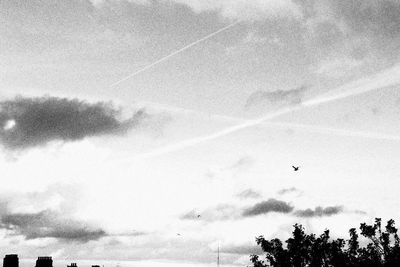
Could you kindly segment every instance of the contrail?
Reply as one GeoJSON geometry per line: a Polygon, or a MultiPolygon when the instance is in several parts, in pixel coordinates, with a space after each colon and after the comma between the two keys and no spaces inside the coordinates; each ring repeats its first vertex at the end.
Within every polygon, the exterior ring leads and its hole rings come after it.
{"type": "Polygon", "coordinates": [[[234,26],[240,22],[241,21],[237,21],[224,27],[200,39],[187,45],[176,51],[166,56],[165,56],[158,60],[150,64],[149,64],[142,68],[115,82],[108,87],[113,87],[137,75],[149,69],[158,64],[163,62],[176,55],[200,43],[205,41],[218,34],[234,26]]]}
{"type": "Polygon", "coordinates": [[[400,83],[400,66],[395,66],[395,67],[377,74],[369,78],[364,78],[340,87],[333,91],[337,94],[331,94],[332,91],[318,97],[305,101],[298,105],[284,108],[257,119],[249,120],[237,125],[225,129],[210,135],[197,137],[159,148],[149,152],[132,157],[123,161],[129,162],[133,160],[150,158],[179,150],[219,138],[244,129],[259,125],[267,121],[286,114],[309,107],[315,106],[350,97],[363,94],[374,90],[387,88],[400,83]]]}
{"type": "Polygon", "coordinates": [[[363,78],[349,83],[325,94],[310,100],[303,102],[303,106],[311,106],[333,101],[369,92],[375,90],[380,89],[384,89],[396,85],[400,83],[400,65],[396,65],[396,66],[366,78],[363,78]],[[332,96],[332,92],[337,93],[332,96]]]}
{"type": "MultiPolygon", "coordinates": [[[[328,127],[306,124],[287,122],[276,122],[266,121],[261,124],[261,126],[278,128],[293,128],[305,131],[314,133],[331,135],[347,137],[357,137],[369,139],[383,140],[400,141],[400,135],[391,135],[387,134],[353,130],[343,129],[328,127]]],[[[211,114],[204,112],[186,108],[172,106],[168,105],[145,101],[143,104],[155,105],[159,108],[165,110],[175,112],[182,112],[192,114],[196,114],[204,116],[208,116],[213,119],[222,120],[226,122],[233,123],[243,123],[249,120],[232,116],[221,115],[217,114],[211,114]]]]}
{"type": "Polygon", "coordinates": [[[362,131],[349,130],[326,127],[316,126],[304,124],[291,123],[279,122],[266,122],[262,125],[274,127],[290,128],[294,128],[302,130],[309,132],[332,135],[347,137],[357,137],[369,139],[383,140],[396,141],[400,141],[400,136],[394,135],[384,134],[378,133],[374,133],[362,131]]]}

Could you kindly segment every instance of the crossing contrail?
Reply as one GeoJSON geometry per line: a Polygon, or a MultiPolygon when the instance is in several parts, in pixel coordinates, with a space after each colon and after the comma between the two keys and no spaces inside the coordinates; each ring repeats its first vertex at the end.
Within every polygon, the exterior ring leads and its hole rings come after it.
{"type": "Polygon", "coordinates": [[[323,104],[350,97],[363,94],[374,90],[387,88],[400,83],[400,66],[395,66],[395,67],[372,76],[372,77],[361,79],[354,82],[351,82],[334,90],[335,94],[331,91],[326,94],[307,100],[298,105],[287,107],[257,119],[249,120],[239,124],[209,135],[197,137],[161,147],[152,151],[135,156],[125,160],[128,162],[132,160],[150,158],[179,150],[219,138],[244,129],[259,125],[267,121],[283,115],[309,107],[317,106],[323,104]]]}
{"type": "MultiPolygon", "coordinates": [[[[305,124],[288,122],[276,122],[266,121],[259,126],[261,126],[286,129],[291,128],[297,129],[308,132],[322,134],[339,136],[348,137],[357,137],[369,139],[400,141],[400,135],[393,135],[381,133],[377,133],[365,131],[361,131],[335,128],[316,125],[305,124]]],[[[209,116],[212,120],[220,120],[231,123],[243,123],[249,120],[232,116],[221,115],[217,114],[211,114],[204,112],[191,109],[166,105],[145,101],[147,102],[142,102],[143,104],[154,105],[159,109],[166,110],[171,112],[175,112],[193,114],[205,116],[209,116]]]]}
{"type": "Polygon", "coordinates": [[[168,55],[163,57],[155,62],[151,63],[140,69],[117,81],[110,85],[109,87],[113,87],[137,75],[151,68],[156,65],[161,63],[178,54],[200,43],[205,41],[218,34],[238,24],[241,21],[237,21],[235,22],[230,24],[206,36],[179,49],[168,55]]]}

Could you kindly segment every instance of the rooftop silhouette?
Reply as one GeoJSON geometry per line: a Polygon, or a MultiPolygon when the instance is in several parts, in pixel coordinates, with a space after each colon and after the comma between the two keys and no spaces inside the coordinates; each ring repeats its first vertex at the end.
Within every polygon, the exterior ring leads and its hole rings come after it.
{"type": "Polygon", "coordinates": [[[16,254],[8,254],[7,256],[6,254],[3,260],[3,267],[19,267],[19,262],[18,255],[16,254]]]}
{"type": "MultiPolygon", "coordinates": [[[[17,254],[6,254],[3,260],[3,267],[19,267],[19,259],[17,254]]],[[[39,256],[36,261],[36,263],[35,267],[53,267],[53,260],[51,256],[39,256]]],[[[73,262],[69,264],[71,265],[67,265],[67,267],[78,267],[77,263],[73,262]]],[[[100,267],[100,265],[92,265],[92,267],[100,267]]]]}
{"type": "Polygon", "coordinates": [[[40,256],[42,257],[38,257],[38,259],[36,261],[36,266],[34,267],[53,267],[53,262],[52,257],[44,256],[40,256]]]}

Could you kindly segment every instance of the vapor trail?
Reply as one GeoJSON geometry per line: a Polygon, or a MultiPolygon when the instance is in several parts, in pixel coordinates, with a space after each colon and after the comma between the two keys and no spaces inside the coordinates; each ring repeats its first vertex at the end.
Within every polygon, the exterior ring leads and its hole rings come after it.
{"type": "Polygon", "coordinates": [[[176,55],[200,43],[207,40],[216,35],[234,26],[240,22],[238,21],[235,22],[224,27],[200,39],[187,45],[176,51],[168,55],[163,57],[160,59],[150,64],[149,64],[142,68],[117,81],[110,85],[110,87],[113,87],[137,75],[149,69],[158,64],[163,62],[176,55]]]}
{"type": "MultiPolygon", "coordinates": [[[[369,139],[400,141],[400,135],[391,135],[387,134],[353,130],[341,129],[314,125],[297,123],[287,122],[276,122],[266,121],[261,124],[261,126],[271,127],[278,128],[293,128],[305,131],[314,133],[331,135],[347,137],[357,137],[369,139]]],[[[222,115],[215,114],[211,114],[204,112],[186,108],[170,106],[168,105],[145,101],[143,104],[156,105],[158,108],[172,112],[180,112],[184,113],[200,115],[204,116],[208,116],[213,119],[221,120],[225,122],[234,123],[243,123],[249,120],[237,117],[222,115]]]]}
{"type": "MultiPolygon", "coordinates": [[[[400,135],[392,135],[380,133],[352,130],[334,128],[314,125],[297,123],[287,122],[264,121],[261,126],[287,129],[288,128],[293,128],[309,132],[321,134],[340,136],[347,137],[357,137],[369,139],[384,140],[396,141],[400,141],[400,135]]],[[[222,115],[215,114],[211,114],[204,112],[186,108],[176,107],[171,106],[167,105],[163,105],[156,103],[146,101],[148,102],[142,102],[145,104],[156,105],[158,108],[172,112],[180,112],[205,116],[209,116],[210,118],[220,120],[231,123],[243,123],[249,120],[237,117],[222,115]]]]}
{"type": "Polygon", "coordinates": [[[278,122],[267,122],[263,125],[267,126],[276,127],[289,128],[287,127],[303,130],[309,132],[332,135],[348,137],[357,137],[370,139],[383,140],[396,141],[400,141],[400,136],[376,133],[367,132],[363,131],[359,131],[340,129],[328,127],[315,126],[311,125],[303,124],[292,123],[278,122]]]}
{"type": "Polygon", "coordinates": [[[400,83],[400,66],[395,66],[395,67],[372,76],[372,77],[361,79],[343,86],[333,91],[337,94],[328,93],[303,102],[299,105],[287,107],[257,119],[249,120],[237,125],[225,129],[210,135],[197,137],[162,147],[146,153],[144,153],[132,158],[126,159],[127,162],[137,159],[143,159],[150,158],[179,150],[199,144],[225,136],[235,132],[261,124],[276,117],[309,107],[315,106],[350,97],[366,93],[374,90],[386,88],[400,83]]]}
{"type": "MultiPolygon", "coordinates": [[[[138,159],[143,159],[150,158],[172,152],[176,151],[199,144],[225,136],[243,129],[249,128],[253,126],[259,125],[269,120],[288,113],[298,110],[303,108],[303,106],[299,106],[288,108],[283,109],[277,112],[272,113],[258,119],[250,120],[246,121],[241,124],[230,127],[223,130],[210,135],[197,137],[162,147],[146,153],[144,153],[132,158],[126,160],[128,161],[138,159]]],[[[324,102],[318,103],[320,104],[324,102]]]]}

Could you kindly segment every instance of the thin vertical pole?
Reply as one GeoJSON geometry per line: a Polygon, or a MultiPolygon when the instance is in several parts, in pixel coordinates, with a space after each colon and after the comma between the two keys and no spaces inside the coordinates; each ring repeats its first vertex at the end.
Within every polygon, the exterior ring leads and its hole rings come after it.
{"type": "Polygon", "coordinates": [[[219,254],[220,246],[218,241],[218,246],[217,259],[217,266],[219,267],[220,258],[219,254]]]}

